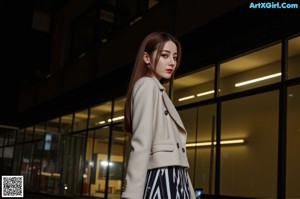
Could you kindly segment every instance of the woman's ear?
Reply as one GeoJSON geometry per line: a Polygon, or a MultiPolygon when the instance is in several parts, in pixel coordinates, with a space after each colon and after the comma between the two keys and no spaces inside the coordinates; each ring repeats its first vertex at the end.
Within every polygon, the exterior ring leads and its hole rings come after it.
{"type": "Polygon", "coordinates": [[[150,58],[148,53],[146,52],[144,52],[143,59],[144,61],[147,65],[150,64],[150,58]]]}

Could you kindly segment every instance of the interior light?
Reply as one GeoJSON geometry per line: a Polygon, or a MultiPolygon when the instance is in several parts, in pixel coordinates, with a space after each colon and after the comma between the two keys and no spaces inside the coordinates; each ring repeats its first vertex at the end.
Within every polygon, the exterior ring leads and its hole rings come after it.
{"type": "Polygon", "coordinates": [[[183,101],[191,99],[195,97],[195,95],[190,95],[192,96],[182,97],[184,98],[179,98],[178,101],[183,101]]]}
{"type": "Polygon", "coordinates": [[[124,119],[124,116],[120,116],[118,117],[111,119],[113,120],[109,119],[108,118],[108,122],[121,120],[124,119]]]}
{"type": "Polygon", "coordinates": [[[277,73],[270,75],[254,79],[238,83],[235,84],[235,87],[238,87],[246,85],[253,83],[254,83],[265,80],[280,76],[281,76],[281,73],[277,73]]]}
{"type": "Polygon", "coordinates": [[[215,92],[216,91],[212,90],[210,91],[204,92],[197,94],[197,97],[199,97],[211,94],[215,92]]]}
{"type": "Polygon", "coordinates": [[[111,162],[105,161],[101,161],[101,165],[105,167],[108,166],[112,166],[114,164],[111,162]]]}
{"type": "MultiPolygon", "coordinates": [[[[220,141],[220,144],[223,145],[241,144],[245,143],[245,140],[243,139],[233,139],[231,140],[224,140],[220,141]]],[[[196,147],[207,146],[211,146],[212,144],[212,142],[208,141],[207,142],[203,142],[191,143],[186,144],[186,147],[196,147]]],[[[213,142],[214,145],[216,145],[216,142],[213,142]]]]}

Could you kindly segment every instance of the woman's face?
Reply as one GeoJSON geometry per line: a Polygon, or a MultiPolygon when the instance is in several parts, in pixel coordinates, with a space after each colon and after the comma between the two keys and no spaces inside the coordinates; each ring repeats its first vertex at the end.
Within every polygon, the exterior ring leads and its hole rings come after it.
{"type": "Polygon", "coordinates": [[[170,79],[173,73],[176,68],[177,64],[177,59],[178,55],[177,48],[176,44],[172,41],[167,41],[164,46],[162,50],[161,54],[158,60],[156,67],[154,66],[155,62],[155,59],[157,54],[157,50],[153,52],[153,54],[151,57],[150,63],[150,67],[152,67],[152,70],[156,73],[152,75],[158,79],[162,79],[160,78],[166,79],[170,79]]]}

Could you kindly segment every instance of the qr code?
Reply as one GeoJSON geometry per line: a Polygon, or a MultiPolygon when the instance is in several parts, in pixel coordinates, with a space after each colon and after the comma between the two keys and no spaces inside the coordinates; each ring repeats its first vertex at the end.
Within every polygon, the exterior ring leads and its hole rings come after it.
{"type": "Polygon", "coordinates": [[[2,176],[2,197],[23,197],[23,176],[2,176]]]}

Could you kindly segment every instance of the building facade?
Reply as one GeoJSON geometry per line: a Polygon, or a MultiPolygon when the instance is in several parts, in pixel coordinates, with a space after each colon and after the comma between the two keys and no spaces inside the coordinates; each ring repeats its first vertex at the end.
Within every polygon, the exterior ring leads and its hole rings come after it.
{"type": "Polygon", "coordinates": [[[190,163],[189,173],[194,187],[203,188],[205,198],[300,198],[299,181],[300,176],[299,145],[300,128],[298,120],[300,113],[300,34],[299,9],[296,3],[289,3],[289,8],[254,8],[252,1],[213,1],[206,3],[195,1],[143,1],[127,4],[123,1],[90,1],[84,3],[77,1],[71,1],[65,5],[63,9],[51,16],[51,26],[52,47],[48,73],[46,78],[23,89],[20,95],[19,114],[14,121],[15,129],[10,128],[0,134],[1,175],[23,175],[26,191],[71,197],[94,198],[120,198],[122,182],[130,149],[130,134],[123,131],[122,124],[126,88],[137,48],[144,36],[155,30],[169,31],[178,37],[183,46],[183,61],[174,78],[165,86],[179,113],[188,132],[187,151],[190,163]]]}

